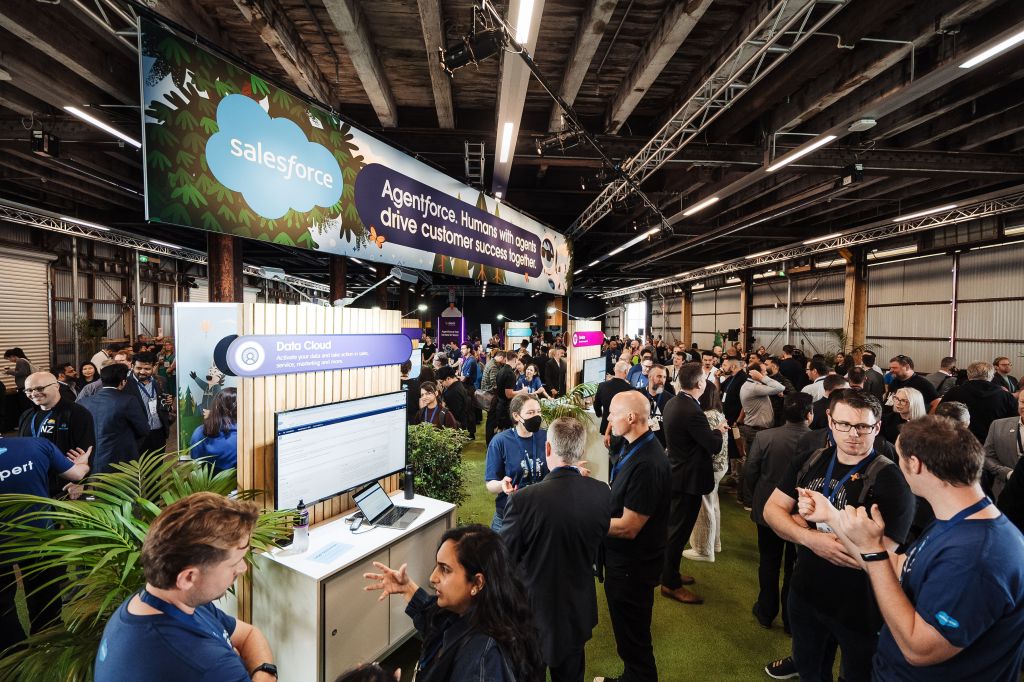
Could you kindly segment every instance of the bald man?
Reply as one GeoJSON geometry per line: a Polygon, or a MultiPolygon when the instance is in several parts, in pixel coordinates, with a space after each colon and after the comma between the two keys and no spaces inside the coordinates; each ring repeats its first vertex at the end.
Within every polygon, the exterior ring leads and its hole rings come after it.
{"type": "MultiPolygon", "coordinates": [[[[22,414],[19,421],[18,432],[20,436],[43,438],[52,442],[60,451],[73,457],[95,446],[95,436],[92,416],[87,409],[70,400],[62,398],[61,385],[53,374],[46,372],[36,372],[28,376],[25,383],[25,393],[34,406],[22,414]]],[[[51,495],[59,495],[64,481],[59,481],[55,471],[50,478],[49,487],[51,495]]]]}
{"type": "Polygon", "coordinates": [[[639,391],[624,391],[613,396],[607,415],[612,434],[622,438],[623,443],[610,472],[612,516],[605,544],[605,591],[618,652],[626,667],[620,679],[637,680],[656,680],[657,673],[651,636],[651,621],[655,587],[658,583],[664,554],[668,526],[670,491],[670,470],[664,449],[649,427],[650,402],[639,391]]]}

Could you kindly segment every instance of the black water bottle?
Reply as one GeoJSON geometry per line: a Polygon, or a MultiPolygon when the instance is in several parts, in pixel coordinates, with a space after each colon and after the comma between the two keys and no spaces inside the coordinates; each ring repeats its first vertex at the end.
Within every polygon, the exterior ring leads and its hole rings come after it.
{"type": "Polygon", "coordinates": [[[414,481],[413,468],[411,464],[406,466],[404,474],[404,498],[411,501],[414,497],[414,481]]]}

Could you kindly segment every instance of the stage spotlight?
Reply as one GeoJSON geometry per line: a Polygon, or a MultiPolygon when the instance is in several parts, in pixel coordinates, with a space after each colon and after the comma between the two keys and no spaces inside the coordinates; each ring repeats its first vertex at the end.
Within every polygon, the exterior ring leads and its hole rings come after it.
{"type": "Polygon", "coordinates": [[[462,41],[445,49],[439,48],[439,58],[441,66],[451,75],[457,70],[471,64],[475,65],[493,56],[502,50],[504,37],[501,31],[497,29],[491,28],[472,33],[463,37],[462,41]]]}

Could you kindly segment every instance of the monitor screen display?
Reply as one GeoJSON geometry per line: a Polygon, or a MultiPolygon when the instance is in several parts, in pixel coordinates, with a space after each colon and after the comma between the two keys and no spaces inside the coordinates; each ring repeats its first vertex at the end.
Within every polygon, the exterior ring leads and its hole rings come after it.
{"type": "Polygon", "coordinates": [[[599,383],[605,381],[605,376],[606,362],[604,357],[585,359],[583,369],[583,375],[582,379],[583,383],[599,383]]]}
{"type": "Polygon", "coordinates": [[[308,505],[402,470],[406,463],[407,428],[406,421],[406,396],[404,391],[276,413],[276,419],[276,476],[275,509],[295,508],[301,500],[308,505]]]}

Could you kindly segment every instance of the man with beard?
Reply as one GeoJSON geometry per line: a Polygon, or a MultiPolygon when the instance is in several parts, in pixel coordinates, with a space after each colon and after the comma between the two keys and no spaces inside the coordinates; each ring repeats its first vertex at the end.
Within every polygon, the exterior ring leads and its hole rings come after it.
{"type": "Polygon", "coordinates": [[[661,365],[652,365],[648,374],[648,385],[640,390],[651,404],[650,414],[648,425],[661,445],[665,447],[666,443],[664,430],[662,429],[663,413],[666,403],[675,395],[675,391],[667,383],[667,373],[665,367],[661,365]]]}

